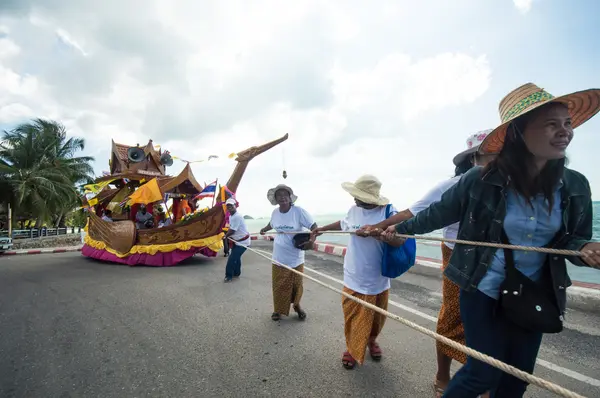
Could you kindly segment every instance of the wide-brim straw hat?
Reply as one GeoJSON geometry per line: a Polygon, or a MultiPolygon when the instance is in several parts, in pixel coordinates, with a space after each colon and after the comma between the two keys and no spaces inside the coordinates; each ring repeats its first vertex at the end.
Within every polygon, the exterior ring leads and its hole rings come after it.
{"type": "Polygon", "coordinates": [[[341,185],[343,189],[349,193],[353,197],[363,202],[363,203],[381,206],[389,203],[388,199],[380,195],[381,183],[374,175],[363,175],[357,179],[354,183],[346,182],[341,185]]]}
{"type": "Polygon", "coordinates": [[[480,146],[480,152],[487,153],[499,153],[503,147],[507,129],[511,122],[527,113],[544,105],[552,103],[560,103],[566,106],[570,115],[573,129],[580,126],[600,111],[600,89],[591,89],[580,91],[557,97],[554,96],[543,89],[532,83],[527,83],[512,91],[501,100],[499,107],[499,112],[501,120],[501,124],[492,131],[480,146]]]}
{"type": "Polygon", "coordinates": [[[284,190],[288,192],[292,203],[295,203],[298,198],[293,192],[292,188],[284,184],[280,184],[275,187],[270,189],[267,194],[267,197],[269,201],[272,205],[276,205],[278,204],[275,197],[276,192],[280,190],[284,190]]]}
{"type": "Polygon", "coordinates": [[[453,160],[454,165],[457,166],[462,162],[468,157],[478,151],[478,149],[489,133],[491,133],[493,129],[489,129],[473,133],[467,140],[467,149],[456,155],[453,160]]]}

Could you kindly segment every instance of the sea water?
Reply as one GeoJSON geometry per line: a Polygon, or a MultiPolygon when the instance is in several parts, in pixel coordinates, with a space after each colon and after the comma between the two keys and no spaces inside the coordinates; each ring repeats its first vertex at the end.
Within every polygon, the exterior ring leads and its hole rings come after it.
{"type": "MultiPolygon", "coordinates": [[[[600,283],[600,270],[597,270],[585,267],[578,267],[568,263],[568,271],[572,280],[591,283],[600,283]]],[[[440,244],[436,242],[430,242],[418,241],[417,248],[417,255],[421,257],[433,258],[441,261],[441,253],[440,244]]],[[[600,202],[594,202],[593,207],[594,220],[593,221],[593,239],[600,242],[600,202]]],[[[345,246],[349,240],[349,235],[330,235],[324,234],[318,238],[318,241],[323,242],[336,244],[345,246]]],[[[259,218],[261,219],[245,220],[250,233],[257,233],[269,222],[269,218],[259,218]]],[[[334,214],[330,215],[315,216],[315,221],[319,226],[323,226],[339,220],[345,215],[343,214],[334,214]]],[[[435,231],[429,235],[438,236],[442,236],[441,231],[435,231]]]]}

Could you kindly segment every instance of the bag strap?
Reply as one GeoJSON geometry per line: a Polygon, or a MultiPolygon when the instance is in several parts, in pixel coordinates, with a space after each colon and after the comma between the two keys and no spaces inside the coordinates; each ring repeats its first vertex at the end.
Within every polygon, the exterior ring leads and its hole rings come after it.
{"type": "Polygon", "coordinates": [[[386,219],[390,217],[391,213],[391,209],[392,205],[391,204],[387,204],[386,207],[386,213],[385,217],[386,219]]]}

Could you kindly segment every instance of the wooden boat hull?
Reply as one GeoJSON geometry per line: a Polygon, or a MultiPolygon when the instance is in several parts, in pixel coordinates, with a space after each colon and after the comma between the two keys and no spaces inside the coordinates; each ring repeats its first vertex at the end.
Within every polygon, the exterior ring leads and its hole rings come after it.
{"type": "Polygon", "coordinates": [[[220,207],[215,207],[187,222],[162,228],[143,230],[137,230],[133,221],[107,222],[94,214],[90,214],[88,226],[88,233],[84,240],[83,255],[101,260],[131,265],[169,266],[174,265],[196,254],[201,254],[208,257],[214,257],[223,246],[223,236],[221,232],[225,222],[224,210],[220,207]]]}

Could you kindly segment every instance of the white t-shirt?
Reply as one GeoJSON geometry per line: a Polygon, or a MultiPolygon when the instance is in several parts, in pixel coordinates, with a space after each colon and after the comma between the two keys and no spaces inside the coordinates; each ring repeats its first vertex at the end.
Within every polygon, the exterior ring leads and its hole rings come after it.
{"type": "Polygon", "coordinates": [[[239,212],[235,212],[237,213],[230,215],[229,222],[230,228],[236,232],[230,237],[237,242],[234,244],[246,247],[250,245],[251,240],[249,236],[245,239],[241,241],[238,240],[249,234],[245,221],[242,215],[241,216],[239,212]]]}
{"type": "MultiPolygon", "coordinates": [[[[344,262],[344,285],[360,294],[374,295],[378,294],[390,288],[390,278],[385,277],[381,274],[382,270],[383,253],[384,243],[371,237],[365,238],[350,234],[350,238],[344,262]]],[[[341,227],[343,231],[355,231],[364,225],[374,225],[384,220],[386,215],[386,206],[382,206],[372,209],[364,209],[356,206],[352,206],[344,219],[340,221],[341,227]]],[[[397,210],[392,206],[390,215],[396,214],[397,210]]]]}
{"type": "MultiPolygon", "coordinates": [[[[433,203],[440,201],[443,194],[458,182],[463,175],[460,175],[440,182],[428,192],[418,201],[409,207],[410,212],[415,216],[421,211],[426,209],[433,203]]],[[[443,238],[456,239],[458,234],[459,222],[443,228],[443,238]]],[[[446,246],[452,249],[454,248],[454,243],[444,242],[446,246]]]]}
{"type": "MultiPolygon", "coordinates": [[[[272,214],[270,224],[272,228],[278,232],[300,232],[308,230],[314,223],[313,219],[308,212],[300,207],[293,205],[287,213],[282,213],[277,207],[272,214]]],[[[305,259],[305,255],[304,251],[296,248],[293,244],[293,234],[276,234],[274,242],[273,253],[273,260],[290,267],[295,268],[304,263],[305,259]]]]}

